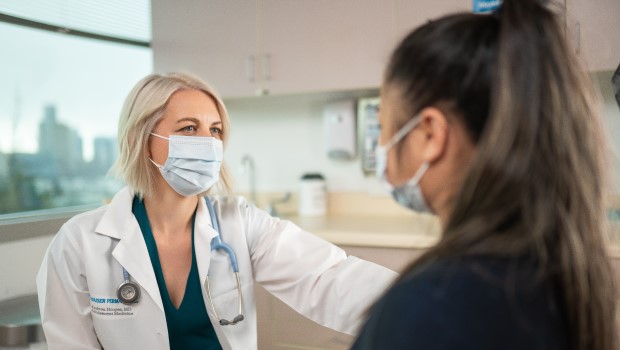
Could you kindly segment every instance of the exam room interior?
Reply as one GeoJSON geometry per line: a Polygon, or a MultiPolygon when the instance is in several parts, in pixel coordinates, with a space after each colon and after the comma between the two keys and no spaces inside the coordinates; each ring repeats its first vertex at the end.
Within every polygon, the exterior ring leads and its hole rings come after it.
{"type": "MultiPolygon", "coordinates": [[[[324,106],[333,102],[379,96],[379,80],[374,84],[366,84],[344,88],[306,91],[294,88],[285,93],[233,94],[223,96],[231,118],[232,128],[231,138],[225,157],[235,179],[235,193],[247,194],[250,190],[249,175],[241,160],[248,154],[254,159],[256,187],[259,207],[266,208],[268,199],[281,196],[288,192],[293,194],[291,200],[278,208],[284,216],[296,220],[311,231],[323,233],[325,238],[345,247],[349,253],[367,257],[397,269],[407,260],[423,251],[427,243],[414,247],[410,240],[401,239],[402,226],[410,225],[428,229],[430,235],[438,234],[438,228],[432,217],[409,214],[392,203],[373,177],[363,173],[359,153],[351,160],[331,159],[325,149],[323,114],[324,106]],[[296,204],[301,175],[310,172],[320,172],[326,179],[328,194],[328,213],[325,219],[321,218],[309,220],[298,217],[296,204]],[[393,241],[386,244],[378,243],[372,232],[359,229],[354,222],[361,216],[372,216],[379,221],[404,223],[388,235],[393,241]],[[381,203],[381,211],[373,211],[376,203],[381,203]],[[327,223],[320,220],[334,220],[327,223]]],[[[59,225],[69,214],[58,213],[46,218],[0,215],[0,302],[35,293],[34,279],[44,252],[59,225]]],[[[620,109],[614,97],[610,81],[615,67],[609,66],[589,71],[600,97],[606,130],[609,134],[611,167],[610,218],[617,221],[615,230],[620,233],[620,178],[620,109]]],[[[329,333],[318,327],[313,328],[296,319],[283,307],[267,299],[262,307],[267,319],[280,324],[290,322],[293,326],[291,339],[278,339],[273,330],[266,330],[267,336],[260,340],[265,344],[290,344],[315,345],[321,348],[337,348],[345,346],[350,339],[329,333]],[[322,339],[320,345],[313,344],[298,330],[302,327],[322,339]]],[[[169,57],[172,52],[160,52],[154,48],[154,71],[160,71],[157,54],[169,57]]],[[[153,27],[166,25],[166,30],[174,30],[169,23],[159,23],[154,16],[153,27]]],[[[616,251],[620,238],[614,235],[610,241],[616,251]]],[[[617,265],[620,266],[620,255],[616,254],[617,265]]],[[[612,12],[618,10],[618,6],[613,5],[612,12]]],[[[619,55],[615,66],[620,63],[619,55]]],[[[619,10],[615,17],[620,18],[619,10]]]]}

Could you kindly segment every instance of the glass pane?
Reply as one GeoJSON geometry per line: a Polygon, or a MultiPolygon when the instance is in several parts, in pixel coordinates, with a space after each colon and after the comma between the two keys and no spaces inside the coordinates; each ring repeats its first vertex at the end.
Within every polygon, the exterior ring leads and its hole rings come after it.
{"type": "Polygon", "coordinates": [[[97,204],[110,197],[121,185],[106,174],[116,155],[116,133],[118,117],[124,98],[136,81],[152,71],[152,49],[88,39],[0,23],[0,45],[3,49],[0,70],[0,171],[0,214],[86,204],[97,204]]]}

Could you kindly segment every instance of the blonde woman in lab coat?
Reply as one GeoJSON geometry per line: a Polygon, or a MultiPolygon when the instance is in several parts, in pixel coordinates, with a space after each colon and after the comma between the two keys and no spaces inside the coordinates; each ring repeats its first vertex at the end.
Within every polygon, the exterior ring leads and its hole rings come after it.
{"type": "Polygon", "coordinates": [[[304,231],[292,223],[272,217],[240,197],[226,197],[205,195],[218,183],[227,189],[229,180],[222,162],[223,146],[229,132],[229,120],[223,103],[204,82],[187,74],[149,75],[137,84],[126,99],[119,122],[120,157],[115,168],[128,186],[115,195],[110,204],[72,218],[61,229],[46,252],[37,280],[43,329],[50,349],[257,349],[257,326],[254,285],[259,284],[298,312],[320,324],[341,332],[353,334],[363,320],[364,312],[396,276],[394,272],[380,266],[346,255],[344,251],[304,231]]]}

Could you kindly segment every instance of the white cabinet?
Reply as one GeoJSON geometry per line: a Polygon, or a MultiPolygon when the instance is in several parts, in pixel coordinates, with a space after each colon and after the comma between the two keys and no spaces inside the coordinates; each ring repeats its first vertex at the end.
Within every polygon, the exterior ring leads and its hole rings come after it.
{"type": "Polygon", "coordinates": [[[354,89],[380,86],[384,69],[394,44],[394,34],[391,2],[383,0],[324,0],[302,1],[280,0],[262,0],[261,11],[263,39],[262,43],[263,65],[265,76],[264,87],[271,93],[287,93],[307,91],[354,89]]]}
{"type": "MultiPolygon", "coordinates": [[[[259,349],[267,349],[271,350],[280,349],[339,349],[344,350],[350,348],[355,337],[337,332],[321,326],[302,316],[259,286],[257,286],[256,293],[258,320],[258,335],[259,349]]],[[[425,250],[418,249],[381,248],[367,247],[349,247],[341,247],[349,254],[385,266],[396,271],[401,271],[412,261],[421,255],[425,250]]]]}
{"type": "MultiPolygon", "coordinates": [[[[566,23],[569,43],[574,46],[589,71],[615,70],[620,63],[620,0],[562,0],[554,2],[561,7],[565,4],[567,14],[566,23]]],[[[425,23],[429,20],[450,13],[462,11],[467,12],[472,12],[472,0],[436,0],[431,2],[415,0],[394,0],[396,8],[397,32],[398,41],[400,40],[414,28],[425,23]]]]}
{"type": "MultiPolygon", "coordinates": [[[[152,2],[154,67],[156,72],[181,71],[193,72],[212,84],[223,97],[250,96],[265,93],[279,94],[365,88],[380,86],[384,69],[395,45],[414,28],[434,18],[450,13],[461,11],[471,12],[472,0],[306,0],[187,0],[183,1],[159,0],[152,2]]],[[[569,39],[579,38],[579,50],[589,69],[594,71],[615,69],[620,61],[620,0],[565,0],[568,14],[569,39]]]]}
{"type": "Polygon", "coordinates": [[[472,12],[472,0],[435,0],[431,1],[415,0],[394,0],[396,19],[396,29],[397,43],[401,40],[413,29],[431,20],[451,13],[460,12],[472,12]]]}
{"type": "Polygon", "coordinates": [[[620,63],[620,0],[566,0],[567,22],[569,39],[586,65],[587,69],[591,71],[615,70],[620,63]]]}
{"type": "Polygon", "coordinates": [[[255,1],[229,0],[186,0],[182,1],[166,0],[152,1],[153,38],[152,42],[155,72],[161,73],[173,71],[183,71],[195,74],[208,82],[223,96],[246,96],[255,94],[259,74],[256,70],[256,64],[258,48],[257,17],[255,1]]]}
{"type": "Polygon", "coordinates": [[[302,1],[280,0],[191,0],[185,1],[160,0],[152,2],[154,67],[156,72],[189,71],[212,83],[223,97],[248,96],[267,93],[280,94],[379,87],[392,50],[404,34],[429,19],[447,13],[471,8],[470,0],[438,0],[431,2],[419,0],[322,0],[302,1]]]}
{"type": "Polygon", "coordinates": [[[184,1],[161,0],[152,2],[153,22],[153,50],[155,72],[182,71],[193,72],[212,84],[223,97],[249,96],[264,93],[290,93],[378,87],[381,83],[382,73],[394,43],[394,31],[392,17],[392,2],[383,0],[324,0],[302,1],[280,0],[196,0],[184,1]]]}

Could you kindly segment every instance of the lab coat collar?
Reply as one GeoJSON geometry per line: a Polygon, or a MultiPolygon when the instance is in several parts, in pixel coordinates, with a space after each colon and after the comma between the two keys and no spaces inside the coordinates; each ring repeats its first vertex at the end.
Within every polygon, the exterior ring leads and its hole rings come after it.
{"type": "Polygon", "coordinates": [[[112,252],[112,256],[118,261],[121,266],[125,268],[133,280],[139,284],[151,297],[157,306],[164,312],[162,301],[154,271],[150,262],[150,257],[141,231],[139,225],[132,212],[132,205],[134,194],[130,188],[126,187],[118,192],[113,198],[97,227],[94,232],[120,240],[112,252]]]}
{"type": "MultiPolygon", "coordinates": [[[[134,280],[144,288],[163,312],[163,304],[146,245],[138,223],[132,212],[132,202],[134,194],[130,188],[125,187],[115,195],[95,231],[100,234],[113,238],[120,239],[112,254],[117,261],[127,270],[134,280]]],[[[198,269],[200,276],[201,285],[204,287],[210,264],[210,241],[219,234],[213,229],[208,209],[204,198],[200,198],[196,214],[194,233],[194,243],[198,269]]],[[[215,202],[214,207],[219,207],[215,202]]]]}
{"type": "Polygon", "coordinates": [[[104,215],[94,231],[97,233],[102,234],[113,238],[120,239],[127,229],[126,225],[128,219],[133,218],[132,209],[132,203],[134,195],[133,191],[128,187],[124,187],[116,194],[108,205],[104,215]]]}

